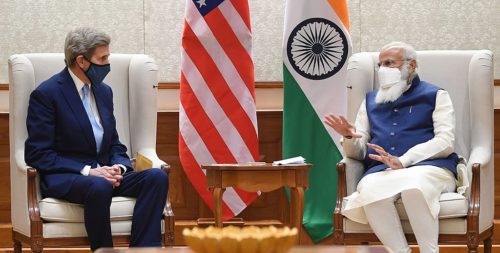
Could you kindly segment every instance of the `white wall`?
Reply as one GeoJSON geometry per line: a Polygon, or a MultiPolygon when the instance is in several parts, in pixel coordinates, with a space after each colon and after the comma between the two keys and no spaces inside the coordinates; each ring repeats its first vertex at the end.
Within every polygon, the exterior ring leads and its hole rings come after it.
{"type": "MultiPolygon", "coordinates": [[[[93,26],[108,32],[112,38],[112,52],[127,53],[146,53],[155,58],[160,68],[160,82],[178,82],[180,74],[180,46],[183,26],[184,0],[89,0],[81,1],[59,0],[0,0],[0,71],[0,83],[8,83],[7,60],[10,55],[17,53],[44,52],[62,52],[65,34],[75,26],[93,26]]],[[[354,52],[367,51],[377,51],[382,45],[394,40],[401,40],[414,45],[417,50],[444,49],[489,49],[494,52],[497,65],[495,69],[495,79],[500,79],[500,0],[349,0],[352,39],[354,52]]],[[[256,81],[282,81],[281,36],[283,28],[284,0],[249,0],[250,5],[254,43],[253,47],[256,81]]],[[[262,95],[266,98],[272,99],[278,96],[278,100],[274,102],[263,101],[266,106],[274,107],[281,102],[278,95],[262,95]]],[[[5,96],[0,95],[0,107],[5,101],[5,96]]]]}

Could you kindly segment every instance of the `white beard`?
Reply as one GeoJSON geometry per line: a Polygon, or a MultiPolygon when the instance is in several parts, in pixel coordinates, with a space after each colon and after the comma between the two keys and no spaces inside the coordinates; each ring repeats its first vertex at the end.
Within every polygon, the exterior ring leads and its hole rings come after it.
{"type": "Polygon", "coordinates": [[[385,89],[381,88],[378,91],[375,98],[375,102],[378,104],[384,103],[393,102],[399,98],[409,87],[406,80],[401,80],[396,84],[390,87],[385,89]]]}
{"type": "Polygon", "coordinates": [[[409,64],[404,64],[401,69],[401,80],[396,84],[388,88],[379,88],[374,101],[378,104],[384,103],[393,102],[399,98],[404,92],[410,88],[410,84],[415,74],[415,71],[410,79],[409,69],[408,71],[409,64]]]}

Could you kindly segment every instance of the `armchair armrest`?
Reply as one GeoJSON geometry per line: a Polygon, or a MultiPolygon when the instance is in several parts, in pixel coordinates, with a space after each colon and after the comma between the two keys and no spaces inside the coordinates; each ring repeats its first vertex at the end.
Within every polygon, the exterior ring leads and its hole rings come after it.
{"type": "MultiPolygon", "coordinates": [[[[163,213],[164,217],[165,229],[165,236],[164,234],[165,245],[172,246],[174,245],[175,237],[174,238],[175,223],[174,214],[171,203],[169,195],[170,195],[170,191],[168,191],[168,192],[163,213]]],[[[162,164],[160,168],[168,175],[170,174],[171,166],[165,163],[166,164],[162,164]]]]}
{"type": "MultiPolygon", "coordinates": [[[[17,168],[24,173],[27,173],[28,169],[30,168],[26,163],[24,159],[24,150],[17,150],[14,155],[15,163],[17,168]]],[[[35,170],[36,172],[36,169],[35,170]]]]}
{"type": "Polygon", "coordinates": [[[340,162],[336,165],[338,178],[337,187],[337,193],[336,206],[334,212],[333,218],[334,228],[334,232],[333,236],[335,241],[340,242],[344,240],[343,217],[341,213],[342,209],[343,199],[348,195],[355,191],[358,183],[362,177],[364,170],[364,166],[360,161],[353,159],[345,158],[340,162]]]}
{"type": "Polygon", "coordinates": [[[143,149],[137,152],[139,153],[145,157],[146,157],[151,160],[153,169],[154,168],[160,168],[163,166],[161,165],[166,165],[167,163],[160,159],[157,154],[155,149],[143,149]]]}
{"type": "Polygon", "coordinates": [[[165,173],[169,174],[170,170],[170,165],[160,159],[157,155],[156,150],[152,149],[143,149],[136,153],[138,154],[133,159],[135,162],[134,168],[137,172],[138,171],[150,168],[158,168],[162,169],[165,173]]]}
{"type": "Polygon", "coordinates": [[[472,178],[470,190],[469,204],[467,216],[467,232],[468,236],[479,236],[478,232],[479,230],[479,225],[480,203],[480,169],[481,165],[478,163],[473,163],[472,166],[472,178]]]}
{"type": "Polygon", "coordinates": [[[43,233],[43,224],[40,215],[40,211],[38,203],[39,202],[38,195],[38,189],[36,179],[37,181],[37,170],[33,168],[27,168],[27,178],[28,210],[30,222],[31,232],[31,238],[35,238],[35,240],[41,240],[43,233]]]}
{"type": "Polygon", "coordinates": [[[166,164],[162,164],[160,167],[160,169],[164,171],[167,175],[170,174],[171,168],[171,166],[170,165],[165,163],[166,164]]]}
{"type": "Polygon", "coordinates": [[[488,145],[477,146],[473,148],[468,159],[467,168],[469,175],[470,186],[467,192],[466,196],[469,200],[469,204],[467,228],[468,230],[475,229],[480,232],[488,228],[493,226],[494,214],[494,170],[493,149],[488,145]]]}
{"type": "Polygon", "coordinates": [[[355,191],[356,191],[357,185],[361,179],[364,173],[365,169],[363,164],[361,161],[349,158],[345,158],[340,162],[345,164],[346,187],[347,193],[346,191],[347,196],[351,194],[355,191]]]}
{"type": "Polygon", "coordinates": [[[343,225],[343,217],[341,213],[342,209],[343,199],[347,196],[346,181],[346,163],[342,162],[337,163],[336,167],[337,171],[337,194],[336,205],[334,211],[333,217],[334,231],[333,236],[335,242],[342,242],[344,238],[343,225]]]}

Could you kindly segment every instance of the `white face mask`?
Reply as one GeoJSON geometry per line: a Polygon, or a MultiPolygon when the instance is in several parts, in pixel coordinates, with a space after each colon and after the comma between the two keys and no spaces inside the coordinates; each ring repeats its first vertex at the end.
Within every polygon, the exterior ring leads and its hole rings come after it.
{"type": "Polygon", "coordinates": [[[379,69],[378,73],[379,83],[381,88],[386,89],[391,87],[401,81],[402,77],[401,71],[397,68],[392,68],[381,66],[379,69]]]}

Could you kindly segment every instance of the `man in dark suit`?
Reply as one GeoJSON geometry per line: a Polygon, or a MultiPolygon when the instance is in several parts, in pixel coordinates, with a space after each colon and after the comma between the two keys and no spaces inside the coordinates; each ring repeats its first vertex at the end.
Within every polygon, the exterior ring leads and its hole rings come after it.
{"type": "Polygon", "coordinates": [[[106,34],[90,28],[77,28],[67,34],[65,45],[65,58],[66,68],[42,83],[31,93],[27,119],[28,138],[25,144],[25,159],[28,165],[38,169],[42,178],[40,184],[43,197],[53,197],[84,205],[84,220],[92,251],[102,247],[113,247],[110,222],[110,204],[113,196],[137,197],[132,223],[130,246],[161,246],[161,219],[168,188],[168,178],[160,169],[150,169],[133,173],[126,147],[119,141],[113,109],[113,97],[111,88],[102,81],[110,70],[109,59],[109,51],[110,37],[106,34]]]}

